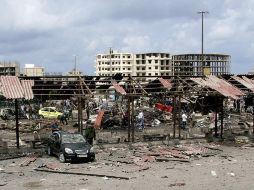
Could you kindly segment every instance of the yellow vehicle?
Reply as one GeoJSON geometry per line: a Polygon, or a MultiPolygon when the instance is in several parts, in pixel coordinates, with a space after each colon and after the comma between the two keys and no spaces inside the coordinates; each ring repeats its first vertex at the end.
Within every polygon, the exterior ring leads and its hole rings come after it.
{"type": "Polygon", "coordinates": [[[45,108],[41,108],[39,111],[39,117],[42,118],[49,118],[56,119],[60,117],[63,113],[57,111],[55,107],[43,107],[45,108]]]}

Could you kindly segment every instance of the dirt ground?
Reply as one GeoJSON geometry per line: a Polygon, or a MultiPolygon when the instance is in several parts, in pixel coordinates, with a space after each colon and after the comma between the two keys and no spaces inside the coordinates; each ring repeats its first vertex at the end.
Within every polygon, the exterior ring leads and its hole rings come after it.
{"type": "Polygon", "coordinates": [[[119,189],[123,190],[138,189],[153,189],[162,190],[166,189],[207,190],[226,189],[235,190],[241,189],[250,190],[254,189],[254,174],[254,148],[250,147],[245,149],[240,147],[220,145],[219,147],[222,151],[214,156],[198,158],[192,158],[190,162],[168,161],[170,162],[153,162],[145,163],[149,166],[138,172],[137,167],[133,163],[115,162],[108,159],[110,155],[124,154],[128,155],[131,150],[126,147],[121,147],[115,148],[109,147],[105,149],[96,149],[96,162],[74,163],[60,163],[56,157],[51,157],[44,155],[38,158],[27,166],[20,166],[27,158],[25,157],[0,161],[0,190],[11,190],[15,189],[24,190],[32,189],[41,190],[55,190],[59,189],[64,190],[100,190],[98,189],[106,190],[119,189]],[[42,163],[50,163],[55,170],[51,171],[75,173],[98,174],[102,176],[93,176],[70,174],[47,173],[40,171],[34,171],[42,163]],[[122,177],[126,177],[126,179],[111,178],[110,176],[122,177]]]}

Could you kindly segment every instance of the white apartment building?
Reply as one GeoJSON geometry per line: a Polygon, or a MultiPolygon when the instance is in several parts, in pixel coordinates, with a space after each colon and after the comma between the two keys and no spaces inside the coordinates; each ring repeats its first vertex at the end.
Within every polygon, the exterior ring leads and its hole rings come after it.
{"type": "Polygon", "coordinates": [[[122,73],[124,77],[125,76],[133,76],[134,56],[134,54],[130,53],[122,53],[115,51],[111,51],[111,52],[104,54],[98,54],[96,57],[96,76],[109,76],[113,75],[117,73],[122,73]]]}
{"type": "MultiPolygon", "coordinates": [[[[117,73],[121,73],[125,76],[147,76],[145,77],[154,76],[169,76],[172,74],[170,54],[166,53],[145,53],[141,54],[125,53],[115,51],[111,51],[111,52],[103,54],[98,54],[96,57],[96,76],[109,76],[113,75],[117,73]]],[[[147,80],[151,80],[148,77],[147,80]]]]}

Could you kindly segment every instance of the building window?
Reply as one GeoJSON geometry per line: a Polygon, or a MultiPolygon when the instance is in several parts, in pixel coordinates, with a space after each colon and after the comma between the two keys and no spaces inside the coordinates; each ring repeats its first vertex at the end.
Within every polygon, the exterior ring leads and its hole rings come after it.
{"type": "Polygon", "coordinates": [[[148,76],[151,76],[151,73],[148,73],[148,76]]]}
{"type": "Polygon", "coordinates": [[[158,66],[155,66],[155,69],[158,69],[158,66]]]}
{"type": "Polygon", "coordinates": [[[164,70],[164,67],[161,67],[161,70],[164,70]]]}
{"type": "Polygon", "coordinates": [[[155,76],[158,76],[158,73],[155,73],[155,76]]]}
{"type": "Polygon", "coordinates": [[[139,60],[138,61],[137,59],[136,64],[139,64],[139,60]]]}
{"type": "Polygon", "coordinates": [[[146,74],[147,73],[142,73],[142,76],[145,76],[146,74]]]}
{"type": "Polygon", "coordinates": [[[127,63],[130,65],[130,62],[127,63]]]}
{"type": "Polygon", "coordinates": [[[155,60],[155,63],[158,63],[158,60],[155,60]]]}
{"type": "Polygon", "coordinates": [[[129,67],[128,70],[131,70],[129,67]]]}
{"type": "Polygon", "coordinates": [[[136,67],[137,70],[140,70],[140,67],[136,67]]]}
{"type": "Polygon", "coordinates": [[[142,70],[145,70],[145,67],[142,67],[142,70]]]}
{"type": "Polygon", "coordinates": [[[128,54],[128,58],[131,58],[130,54],[129,56],[128,54]]]}
{"type": "Polygon", "coordinates": [[[122,69],[125,70],[125,68],[122,69]]]}
{"type": "Polygon", "coordinates": [[[148,63],[151,63],[151,60],[148,60],[148,63]]]}
{"type": "Polygon", "coordinates": [[[151,67],[149,67],[149,70],[151,70],[151,67]]]}
{"type": "Polygon", "coordinates": [[[125,56],[122,57],[125,58],[125,56]]]}

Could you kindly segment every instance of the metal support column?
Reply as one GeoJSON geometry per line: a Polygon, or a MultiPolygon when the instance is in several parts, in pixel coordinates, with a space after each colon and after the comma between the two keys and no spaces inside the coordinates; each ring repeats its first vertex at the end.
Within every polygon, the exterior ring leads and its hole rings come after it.
{"type": "Polygon", "coordinates": [[[18,101],[19,100],[15,99],[15,113],[16,127],[16,147],[19,148],[20,148],[19,143],[19,121],[18,114],[19,116],[18,109],[18,101]]]}

